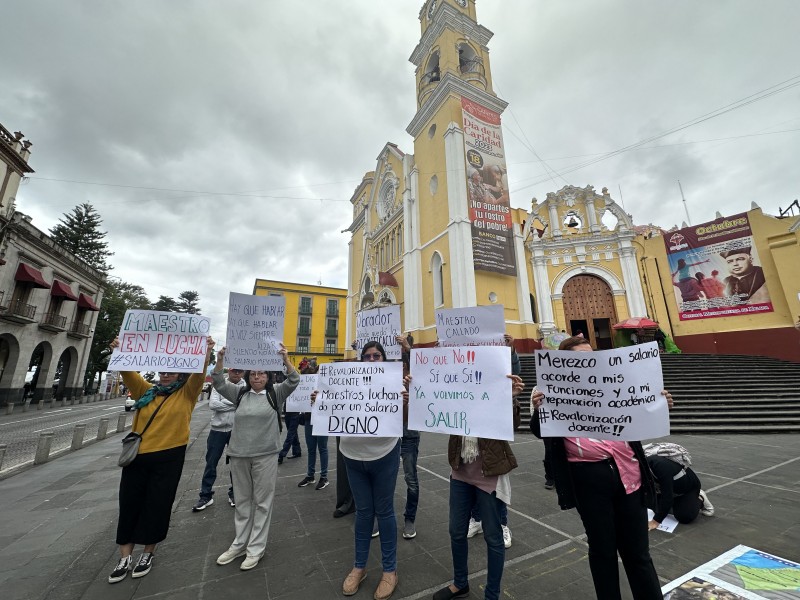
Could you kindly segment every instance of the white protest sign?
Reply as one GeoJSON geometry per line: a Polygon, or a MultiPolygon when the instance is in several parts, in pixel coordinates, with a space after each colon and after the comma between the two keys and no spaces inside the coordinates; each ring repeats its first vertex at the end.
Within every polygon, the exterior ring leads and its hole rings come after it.
{"type": "Polygon", "coordinates": [[[318,392],[312,412],[313,434],[321,436],[348,437],[401,437],[403,433],[402,362],[355,362],[322,364],[318,373],[318,392]]]}
{"type": "Polygon", "coordinates": [[[402,354],[402,350],[395,337],[401,334],[400,306],[395,305],[361,311],[356,314],[356,350],[360,353],[364,345],[370,341],[377,341],[382,345],[386,353],[386,360],[399,360],[402,354]]]}
{"type": "Polygon", "coordinates": [[[317,389],[317,374],[300,374],[300,383],[286,399],[286,412],[303,412],[307,413],[312,411],[310,396],[312,392],[317,389]]]}
{"type": "Polygon", "coordinates": [[[210,319],[201,315],[145,310],[126,310],[118,337],[119,345],[109,359],[109,369],[124,371],[140,371],[149,370],[188,373],[202,372],[205,361],[210,323],[210,319]]]}
{"type": "Polygon", "coordinates": [[[505,330],[504,309],[503,305],[492,305],[466,308],[438,309],[435,314],[438,342],[440,346],[446,347],[455,346],[471,346],[478,345],[501,346],[505,345],[504,336],[505,330]]]}
{"type": "Polygon", "coordinates": [[[661,394],[663,382],[659,351],[655,341],[645,344],[605,351],[589,352],[542,350],[536,352],[537,388],[546,396],[538,413],[542,437],[585,437],[610,440],[637,440],[657,438],[669,435],[669,414],[665,397],[661,394]]]}
{"type": "MultiPolygon", "coordinates": [[[[675,517],[669,514],[665,516],[663,521],[658,525],[656,529],[662,531],[669,533],[673,533],[677,527],[679,523],[675,517]]],[[[655,515],[654,511],[649,508],[647,509],[648,521],[653,520],[655,515]]]]}
{"type": "Polygon", "coordinates": [[[278,352],[283,338],[285,310],[285,296],[255,296],[231,292],[229,300],[228,323],[226,339],[225,367],[254,370],[279,371],[283,369],[283,361],[278,352]]]}
{"type": "Polygon", "coordinates": [[[509,347],[488,347],[413,349],[411,355],[411,370],[412,380],[409,392],[408,429],[456,435],[466,435],[490,439],[514,440],[513,423],[512,382],[507,376],[511,370],[511,352],[509,347]]]}

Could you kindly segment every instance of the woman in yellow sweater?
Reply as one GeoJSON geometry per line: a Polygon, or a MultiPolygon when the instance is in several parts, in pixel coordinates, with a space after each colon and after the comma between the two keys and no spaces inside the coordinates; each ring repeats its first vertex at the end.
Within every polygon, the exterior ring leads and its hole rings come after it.
{"type": "MultiPolygon", "coordinates": [[[[189,436],[191,416],[202,389],[208,364],[214,341],[210,336],[207,342],[207,355],[202,372],[192,374],[164,372],[159,373],[159,383],[155,385],[148,382],[137,372],[121,372],[123,381],[136,401],[136,409],[131,431],[141,433],[157,409],[158,411],[142,437],[138,454],[132,463],[122,469],[119,496],[119,515],[116,539],[120,552],[120,560],[108,578],[109,583],[121,582],[132,569],[132,578],[144,577],[151,570],[156,545],[166,538],[173,504],[182,471],[189,436]],[[131,557],[136,543],[144,545],[144,551],[134,565],[131,557]]],[[[119,345],[116,338],[111,344],[112,349],[119,345]]]]}

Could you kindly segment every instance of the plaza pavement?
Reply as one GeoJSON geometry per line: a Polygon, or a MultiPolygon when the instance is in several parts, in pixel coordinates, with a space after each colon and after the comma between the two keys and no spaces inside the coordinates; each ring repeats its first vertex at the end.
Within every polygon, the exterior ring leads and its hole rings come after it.
{"type": "MultiPolygon", "coordinates": [[[[150,575],[110,585],[106,580],[118,557],[114,542],[117,506],[119,435],[0,481],[0,596],[3,600],[232,599],[341,599],[341,583],[353,561],[353,516],[333,520],[336,471],[330,470],[331,485],[325,490],[296,487],[305,470],[305,458],[286,461],[280,468],[267,553],[255,570],[241,573],[238,561],[222,567],[215,564],[216,557],[227,548],[233,537],[233,510],[224,499],[228,468],[222,466],[217,488],[217,502],[202,513],[191,513],[201,478],[210,413],[204,401],[194,413],[189,449],[168,538],[159,546],[150,575]]],[[[800,435],[674,436],[690,450],[698,473],[718,514],[678,528],[674,534],[651,532],[652,557],[664,584],[741,543],[796,561],[800,558],[800,435]]],[[[512,473],[512,502],[509,519],[514,544],[507,550],[502,597],[509,599],[569,599],[594,598],[581,523],[576,512],[559,510],[554,492],[543,489],[542,444],[530,434],[519,433],[513,447],[521,466],[512,473]]],[[[445,436],[422,434],[419,464],[421,495],[415,540],[398,539],[399,584],[393,598],[409,600],[429,597],[449,582],[452,575],[448,533],[448,491],[445,436]]],[[[470,540],[471,598],[483,598],[485,545],[480,535],[470,540]]],[[[367,579],[354,599],[371,599],[380,576],[379,543],[373,540],[367,579]]],[[[395,503],[400,528],[406,488],[400,472],[395,503]]],[[[622,597],[631,598],[625,582],[622,597]]]]}

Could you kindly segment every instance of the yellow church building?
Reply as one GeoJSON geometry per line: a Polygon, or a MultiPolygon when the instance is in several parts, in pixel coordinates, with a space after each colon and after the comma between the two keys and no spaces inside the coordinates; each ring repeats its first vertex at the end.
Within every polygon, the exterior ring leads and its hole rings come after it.
{"type": "Polygon", "coordinates": [[[595,348],[609,348],[620,341],[612,325],[633,317],[650,317],[687,352],[763,354],[800,361],[794,318],[800,314],[799,219],[770,217],[756,208],[733,220],[740,224],[721,234],[714,222],[696,227],[710,231],[696,235],[684,229],[667,233],[655,227],[638,227],[604,188],[567,186],[531,203],[530,211],[511,208],[500,117],[508,104],[493,91],[488,45],[493,33],[477,22],[475,0],[427,0],[420,10],[421,37],[409,60],[416,66],[417,111],[406,129],[413,139],[413,155],[390,142],[382,148],[373,171],[367,172],[351,197],[354,217],[350,226],[346,349],[355,338],[355,314],[360,310],[391,304],[401,305],[402,330],[413,333],[417,346],[436,343],[435,309],[498,304],[504,307],[507,332],[514,336],[518,351],[533,351],[545,335],[562,331],[586,336],[595,348]],[[760,284],[763,274],[770,301],[756,306],[742,283],[760,284]],[[732,271],[725,254],[748,248],[758,256],[730,257],[750,267],[746,274],[732,271]],[[695,244],[669,242],[676,235],[695,244]]]}

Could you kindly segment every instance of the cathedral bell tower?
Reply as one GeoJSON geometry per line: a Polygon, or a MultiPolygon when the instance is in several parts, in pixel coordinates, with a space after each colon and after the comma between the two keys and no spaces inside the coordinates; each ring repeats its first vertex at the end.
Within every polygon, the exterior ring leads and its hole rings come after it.
{"type": "Polygon", "coordinates": [[[507,105],[493,90],[488,44],[494,33],[476,22],[476,0],[427,0],[420,10],[421,38],[410,58],[416,69],[417,111],[406,130],[414,139],[414,167],[408,175],[405,209],[407,294],[406,303],[414,296],[433,299],[433,304],[406,307],[407,314],[418,316],[419,324],[434,323],[434,309],[441,307],[468,307],[496,302],[505,305],[507,321],[531,322],[528,281],[520,228],[512,222],[500,117],[507,105]]]}

